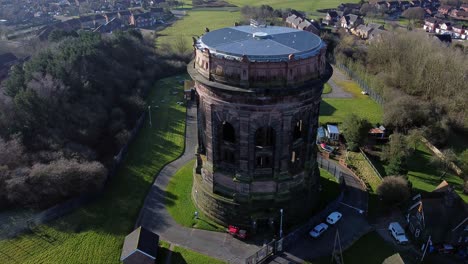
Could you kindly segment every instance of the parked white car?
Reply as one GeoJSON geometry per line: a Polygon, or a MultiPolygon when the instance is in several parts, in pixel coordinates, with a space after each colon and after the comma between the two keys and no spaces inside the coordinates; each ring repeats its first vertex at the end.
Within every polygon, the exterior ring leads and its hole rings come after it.
{"type": "Polygon", "coordinates": [[[314,227],[309,233],[311,237],[316,238],[317,238],[324,232],[328,229],[328,225],[324,223],[320,223],[320,224],[314,227]]]}
{"type": "Polygon", "coordinates": [[[334,212],[332,213],[326,218],[326,222],[331,225],[333,225],[337,223],[342,217],[342,214],[338,212],[334,212]]]}
{"type": "Polygon", "coordinates": [[[397,242],[397,244],[407,244],[408,242],[408,238],[407,238],[403,229],[399,223],[397,222],[392,222],[391,224],[390,222],[388,229],[392,236],[397,242]]]}

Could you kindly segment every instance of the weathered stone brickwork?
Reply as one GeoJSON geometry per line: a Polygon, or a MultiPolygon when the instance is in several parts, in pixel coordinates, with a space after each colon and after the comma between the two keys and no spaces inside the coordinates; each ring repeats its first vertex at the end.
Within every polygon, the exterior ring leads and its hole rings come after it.
{"type": "Polygon", "coordinates": [[[209,48],[198,49],[195,44],[195,59],[188,66],[188,71],[195,83],[198,112],[199,140],[198,157],[194,175],[193,198],[198,207],[213,220],[225,225],[232,224],[250,228],[259,220],[277,221],[281,207],[287,215],[286,222],[296,222],[310,215],[318,200],[318,179],[319,175],[316,163],[315,138],[323,85],[331,76],[331,67],[325,63],[325,46],[321,45],[315,56],[304,58],[296,58],[293,53],[289,55],[287,61],[275,61],[252,62],[246,54],[240,57],[212,55],[209,48]]]}

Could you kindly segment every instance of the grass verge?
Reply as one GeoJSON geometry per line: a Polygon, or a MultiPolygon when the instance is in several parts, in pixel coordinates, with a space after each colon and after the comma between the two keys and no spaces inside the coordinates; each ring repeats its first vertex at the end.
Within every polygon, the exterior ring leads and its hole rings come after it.
{"type": "Polygon", "coordinates": [[[165,205],[170,214],[176,222],[183,226],[213,231],[225,232],[225,228],[211,221],[199,210],[195,206],[192,200],[191,193],[193,182],[193,169],[195,161],[193,160],[185,165],[172,176],[166,190],[166,196],[165,205]],[[199,214],[199,219],[194,219],[194,213],[196,210],[199,214]]]}
{"type": "Polygon", "coordinates": [[[350,99],[344,98],[323,98],[320,107],[320,113],[319,122],[323,124],[328,123],[342,123],[345,117],[349,114],[353,113],[357,115],[362,118],[366,118],[370,122],[373,124],[380,123],[382,120],[382,108],[375,102],[369,98],[354,98],[350,99]]]}
{"type": "Polygon", "coordinates": [[[326,83],[325,82],[324,87],[322,94],[328,94],[332,92],[332,88],[329,83],[326,83]]]}
{"type": "Polygon", "coordinates": [[[110,182],[100,198],[68,215],[40,227],[32,233],[22,235],[16,238],[0,241],[0,264],[17,263],[119,263],[120,253],[124,238],[132,230],[140,208],[157,172],[167,163],[178,157],[183,152],[185,125],[185,107],[177,105],[176,101],[181,101],[183,97],[183,87],[179,82],[184,76],[163,79],[157,82],[148,95],[148,101],[152,106],[159,105],[152,110],[152,128],[146,122],[130,146],[128,153],[118,172],[110,182]],[[171,93],[178,91],[176,95],[171,93]]]}

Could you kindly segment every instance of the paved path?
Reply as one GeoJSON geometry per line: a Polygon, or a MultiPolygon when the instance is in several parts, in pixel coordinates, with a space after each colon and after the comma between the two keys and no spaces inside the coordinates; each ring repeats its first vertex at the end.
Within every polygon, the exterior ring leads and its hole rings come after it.
{"type": "Polygon", "coordinates": [[[333,74],[329,81],[328,82],[329,84],[332,88],[332,92],[327,94],[323,94],[322,97],[325,98],[353,98],[352,94],[345,91],[344,90],[341,86],[336,84],[336,81],[349,81],[349,78],[342,73],[338,68],[334,67],[333,68],[333,74]]]}
{"type": "Polygon", "coordinates": [[[196,150],[197,134],[196,105],[189,105],[187,108],[187,114],[185,150],[184,154],[178,159],[165,166],[159,173],[146,198],[137,221],[136,226],[143,226],[160,235],[161,240],[167,241],[173,244],[183,247],[232,263],[244,263],[245,259],[255,253],[259,248],[259,246],[243,242],[234,238],[227,233],[215,232],[184,227],[176,223],[165,208],[165,190],[171,176],[186,163],[195,158],[194,154],[196,150]]]}

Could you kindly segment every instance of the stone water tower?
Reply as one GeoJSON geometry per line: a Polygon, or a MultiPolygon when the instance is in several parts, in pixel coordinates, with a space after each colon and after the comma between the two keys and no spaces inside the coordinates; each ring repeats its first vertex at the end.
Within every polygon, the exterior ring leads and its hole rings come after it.
{"type": "Polygon", "coordinates": [[[315,142],[323,84],[331,77],[332,69],[325,60],[326,44],[314,33],[290,28],[273,26],[236,26],[212,31],[194,40],[194,59],[188,66],[188,71],[195,83],[198,123],[198,149],[192,196],[198,208],[215,221],[224,225],[236,225],[246,228],[255,227],[266,224],[272,225],[279,221],[279,210],[284,209],[284,222],[289,223],[297,222],[311,215],[319,199],[319,172],[316,162],[315,142]]]}

